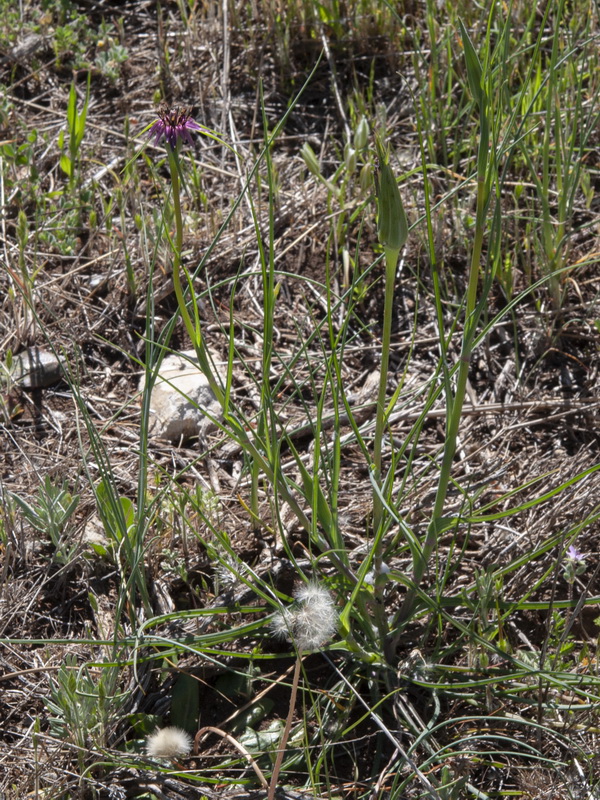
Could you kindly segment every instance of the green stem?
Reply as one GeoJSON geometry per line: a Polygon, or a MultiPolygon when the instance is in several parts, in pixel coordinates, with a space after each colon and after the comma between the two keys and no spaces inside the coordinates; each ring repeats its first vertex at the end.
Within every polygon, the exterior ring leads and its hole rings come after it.
{"type": "MultiPolygon", "coordinates": [[[[384,433],[387,419],[386,406],[387,385],[391,339],[395,278],[400,249],[384,246],[386,269],[386,283],[385,288],[380,377],[376,408],[375,436],[374,441],[373,459],[375,483],[379,490],[373,490],[373,524],[374,546],[373,571],[376,578],[380,574],[382,562],[382,548],[380,542],[375,545],[383,530],[384,508],[381,494],[383,490],[382,469],[382,454],[384,433]]],[[[389,630],[384,611],[384,603],[376,603],[375,608],[376,622],[383,648],[389,630]]]]}
{"type": "Polygon", "coordinates": [[[179,171],[177,153],[171,146],[167,144],[172,190],[173,205],[176,225],[175,240],[173,244],[173,254],[172,277],[174,289],[179,309],[189,336],[195,347],[198,338],[196,329],[191,320],[183,294],[180,277],[181,257],[183,238],[183,225],[181,209],[179,171]]]}
{"type": "MultiPolygon", "coordinates": [[[[384,247],[386,266],[386,283],[385,288],[380,377],[376,408],[376,415],[373,460],[376,484],[381,488],[382,484],[381,469],[384,430],[386,421],[386,397],[392,322],[395,276],[400,250],[387,247],[384,247]]],[[[373,530],[376,535],[382,521],[383,511],[383,504],[378,493],[374,491],[373,500],[373,530]]]]}
{"type": "Polygon", "coordinates": [[[225,400],[224,393],[219,383],[216,379],[205,348],[196,311],[196,324],[193,323],[187,308],[181,284],[180,272],[181,268],[181,256],[183,240],[183,225],[181,209],[179,169],[177,150],[166,144],[167,148],[172,186],[172,193],[176,230],[173,244],[173,256],[172,277],[174,289],[179,309],[187,331],[197,355],[199,366],[209,383],[211,389],[225,413],[225,400]]]}
{"type": "MultiPolygon", "coordinates": [[[[210,387],[221,407],[225,420],[230,426],[237,441],[245,452],[251,457],[258,469],[263,471],[268,481],[277,487],[284,501],[289,504],[303,528],[310,534],[312,530],[312,523],[303,511],[290,489],[280,469],[270,462],[251,439],[243,424],[228,412],[225,400],[225,393],[216,379],[204,344],[196,307],[195,310],[196,325],[192,320],[188,311],[182,289],[180,276],[183,235],[183,224],[181,210],[179,168],[177,152],[167,144],[172,190],[176,230],[175,239],[172,243],[173,253],[172,279],[179,310],[195,350],[200,368],[209,382],[210,387]]],[[[339,569],[349,572],[334,554],[329,555],[339,569]]],[[[191,283],[188,279],[188,285],[191,290],[191,283]]]]}

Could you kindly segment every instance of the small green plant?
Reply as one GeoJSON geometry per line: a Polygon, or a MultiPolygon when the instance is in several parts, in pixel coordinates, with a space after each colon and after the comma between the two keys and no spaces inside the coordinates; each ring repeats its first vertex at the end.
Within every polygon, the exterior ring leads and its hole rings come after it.
{"type": "Polygon", "coordinates": [[[87,113],[89,105],[91,73],[88,74],[86,93],[81,111],[77,110],[77,95],[75,83],[72,83],[69,94],[67,109],[67,127],[68,139],[66,152],[64,151],[65,133],[62,129],[59,138],[59,147],[62,152],[60,159],[60,166],[69,179],[69,185],[72,192],[79,178],[80,156],[80,149],[85,134],[87,113]]]}
{"type": "Polygon", "coordinates": [[[53,484],[49,475],[46,475],[44,481],[38,489],[36,501],[27,501],[13,492],[9,494],[34,529],[49,537],[54,549],[53,560],[60,565],[67,565],[72,562],[79,546],[73,539],[72,531],[68,527],[68,523],[74,512],[79,502],[79,495],[72,495],[64,481],[59,487],[53,484]]]}
{"type": "Polygon", "coordinates": [[[75,747],[81,773],[96,755],[92,751],[108,747],[110,732],[114,730],[119,719],[118,710],[122,697],[118,692],[120,667],[116,665],[101,667],[99,675],[94,676],[91,668],[85,665],[78,666],[76,656],[67,655],[55,678],[50,678],[50,696],[46,701],[49,716],[50,730],[56,738],[72,743],[75,747]]]}
{"type": "Polygon", "coordinates": [[[79,13],[73,4],[61,2],[54,10],[56,25],[52,42],[55,56],[55,65],[59,69],[69,64],[76,70],[89,69],[87,55],[88,49],[93,40],[93,32],[88,17],[79,13]]]}
{"type": "MultiPolygon", "coordinates": [[[[114,83],[121,76],[122,66],[128,60],[129,56],[128,49],[115,38],[114,25],[103,20],[95,37],[95,41],[97,52],[94,63],[95,67],[107,78],[114,83]]],[[[120,39],[124,38],[123,23],[119,20],[119,24],[120,39]]]]}
{"type": "Polygon", "coordinates": [[[109,46],[108,50],[101,52],[96,57],[95,64],[99,71],[114,83],[121,75],[121,66],[128,60],[129,56],[127,49],[120,44],[114,43],[109,46]]]}

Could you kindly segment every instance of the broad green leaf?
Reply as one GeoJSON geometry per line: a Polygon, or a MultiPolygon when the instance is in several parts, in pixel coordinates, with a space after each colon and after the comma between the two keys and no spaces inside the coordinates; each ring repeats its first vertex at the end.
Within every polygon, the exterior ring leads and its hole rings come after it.
{"type": "Polygon", "coordinates": [[[171,724],[194,735],[198,729],[199,707],[199,681],[192,676],[184,673],[179,673],[176,677],[172,692],[171,707],[171,724]]]}
{"type": "Polygon", "coordinates": [[[68,177],[72,177],[72,163],[70,158],[66,154],[62,154],[60,158],[60,166],[63,171],[68,177]]]}

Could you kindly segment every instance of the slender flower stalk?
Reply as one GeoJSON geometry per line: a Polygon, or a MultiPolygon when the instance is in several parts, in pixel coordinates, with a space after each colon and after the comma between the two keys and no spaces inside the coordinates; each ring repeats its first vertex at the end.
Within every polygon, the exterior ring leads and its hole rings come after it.
{"type": "MultiPolygon", "coordinates": [[[[396,180],[388,161],[388,155],[380,139],[375,139],[379,162],[379,175],[377,183],[378,227],[378,238],[384,250],[385,265],[384,317],[383,322],[379,387],[376,404],[375,432],[373,450],[373,473],[374,480],[373,503],[373,546],[374,550],[373,569],[375,576],[380,575],[382,568],[382,550],[381,541],[384,531],[384,504],[382,497],[385,482],[382,475],[382,463],[383,441],[389,413],[386,402],[393,313],[394,291],[397,267],[400,255],[408,238],[408,223],[396,180]]],[[[383,603],[376,605],[375,620],[383,648],[389,627],[384,612],[383,603]]]]}
{"type": "Polygon", "coordinates": [[[586,556],[583,552],[579,551],[575,544],[571,544],[568,548],[566,552],[563,564],[563,577],[567,583],[568,587],[568,599],[570,602],[570,606],[566,614],[564,625],[559,645],[554,660],[555,665],[563,645],[566,641],[578,614],[581,609],[579,603],[574,604],[574,596],[575,582],[579,575],[581,575],[587,570],[586,556]]]}
{"type": "Polygon", "coordinates": [[[286,746],[291,730],[301,669],[302,653],[307,650],[313,650],[321,646],[332,637],[337,629],[338,619],[333,600],[328,591],[315,582],[311,582],[302,587],[295,593],[296,605],[275,615],[271,624],[272,632],[278,637],[292,639],[297,651],[297,657],[292,682],[289,710],[277,753],[266,800],[274,800],[286,746]]]}
{"type": "MultiPolygon", "coordinates": [[[[172,276],[174,291],[183,321],[197,355],[200,367],[205,375],[216,398],[223,406],[223,392],[213,373],[204,344],[196,307],[194,307],[195,323],[191,319],[183,293],[180,274],[182,268],[181,259],[183,240],[183,224],[180,195],[181,191],[180,178],[181,171],[178,156],[181,143],[193,144],[192,133],[206,130],[191,117],[191,113],[188,108],[170,109],[164,103],[159,110],[159,117],[150,128],[148,136],[153,139],[156,146],[164,137],[168,158],[172,189],[173,206],[175,221],[175,238],[172,243],[173,255],[172,276]]],[[[186,272],[186,280],[190,283],[186,272]]]]}
{"type": "MultiPolygon", "coordinates": [[[[395,277],[399,257],[408,237],[408,223],[395,177],[389,165],[387,155],[380,141],[376,140],[379,162],[379,175],[377,191],[378,211],[378,237],[384,249],[386,271],[380,376],[379,388],[376,407],[376,422],[373,460],[376,482],[380,489],[383,483],[381,474],[383,439],[387,417],[386,410],[386,395],[391,337],[395,277]]],[[[383,504],[376,490],[373,497],[373,530],[376,535],[382,520],[383,504]]]]}

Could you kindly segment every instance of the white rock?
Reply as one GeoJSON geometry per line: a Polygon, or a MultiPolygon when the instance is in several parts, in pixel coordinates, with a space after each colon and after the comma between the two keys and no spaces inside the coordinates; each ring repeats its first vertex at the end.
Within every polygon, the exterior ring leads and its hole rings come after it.
{"type": "Polygon", "coordinates": [[[61,379],[63,372],[63,365],[53,353],[35,346],[29,348],[14,356],[10,374],[12,380],[27,389],[36,389],[49,386],[61,379]]]}
{"type": "Polygon", "coordinates": [[[107,550],[110,544],[110,543],[101,520],[97,514],[93,514],[87,521],[84,529],[83,538],[83,542],[93,546],[98,545],[107,550]]]}
{"type": "MultiPolygon", "coordinates": [[[[176,354],[165,357],[152,390],[150,405],[149,434],[153,436],[175,442],[184,441],[192,437],[202,437],[215,427],[214,422],[207,414],[216,419],[221,419],[221,408],[210,387],[207,379],[197,365],[197,358],[194,351],[185,351],[180,354],[176,354]]],[[[145,388],[145,374],[140,380],[140,392],[145,388]]]]}

